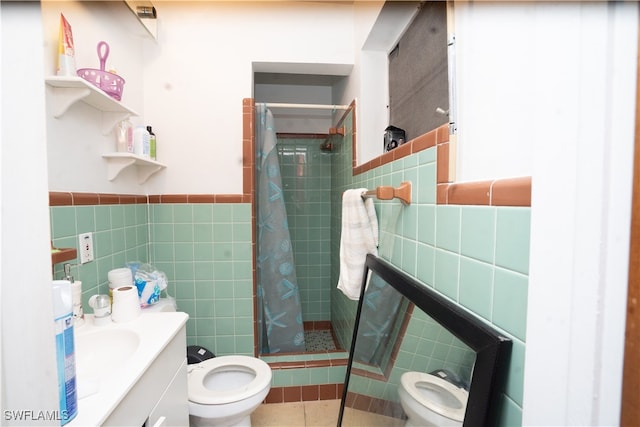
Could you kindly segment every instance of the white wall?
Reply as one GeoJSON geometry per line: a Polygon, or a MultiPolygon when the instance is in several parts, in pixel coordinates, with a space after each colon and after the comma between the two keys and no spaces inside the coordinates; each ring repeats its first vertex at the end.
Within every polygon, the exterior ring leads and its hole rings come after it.
{"type": "Polygon", "coordinates": [[[627,281],[630,202],[632,175],[637,48],[638,4],[599,4],[538,8],[536,55],[555,67],[538,67],[538,79],[535,83],[535,119],[549,126],[535,129],[532,226],[529,325],[525,374],[525,421],[531,424],[602,425],[618,425],[619,419],[627,281]],[[543,366],[557,381],[554,388],[544,385],[540,373],[543,366]],[[554,155],[549,155],[549,147],[553,147],[554,155]]]}
{"type": "Polygon", "coordinates": [[[530,271],[523,412],[523,425],[618,425],[619,419],[627,275],[637,51],[638,4],[572,3],[465,3],[456,3],[457,69],[459,121],[459,180],[470,180],[528,175],[533,177],[530,271]]]}
{"type": "Polygon", "coordinates": [[[26,419],[20,421],[4,411],[20,411],[59,410],[55,361],[53,319],[51,288],[51,263],[47,187],[47,154],[42,56],[37,54],[42,48],[40,7],[38,2],[0,2],[0,47],[2,67],[0,90],[1,95],[0,120],[0,233],[1,239],[0,289],[1,299],[0,318],[1,404],[3,425],[37,425],[56,424],[49,421],[26,419]]]}
{"type": "MultiPolygon", "coordinates": [[[[457,112],[458,138],[457,181],[472,181],[507,177],[530,176],[532,172],[532,149],[535,144],[533,128],[545,124],[533,122],[532,110],[536,87],[530,81],[540,68],[549,67],[556,68],[554,64],[546,62],[532,53],[535,49],[538,36],[532,29],[538,24],[538,7],[535,3],[513,4],[506,5],[499,2],[473,3],[455,3],[456,66],[457,112]]],[[[546,106],[553,111],[560,107],[561,99],[557,98],[554,105],[546,106]]],[[[564,37],[559,37],[556,42],[562,46],[564,37]]]]}
{"type": "Polygon", "coordinates": [[[149,193],[241,193],[242,186],[242,99],[252,97],[252,63],[290,63],[295,66],[288,72],[294,72],[305,65],[308,73],[319,73],[314,64],[354,64],[352,6],[314,2],[295,4],[238,2],[228,3],[206,2],[183,3],[163,2],[157,5],[159,20],[158,44],[148,42],[145,47],[145,121],[154,124],[158,140],[158,160],[167,162],[168,168],[149,184],[149,193]]]}
{"type": "Polygon", "coordinates": [[[45,72],[54,74],[59,13],[63,12],[72,25],[76,47],[76,66],[97,68],[96,43],[103,39],[112,46],[108,66],[113,66],[126,80],[122,102],[141,116],[132,118],[134,124],[151,124],[158,139],[158,160],[168,166],[143,185],[137,183],[135,170],[125,170],[113,183],[106,180],[106,163],[100,156],[113,150],[115,135],[96,132],[101,122],[101,113],[81,103],[74,105],[60,120],[48,116],[50,187],[51,191],[82,191],[145,194],[172,193],[240,193],[242,188],[242,99],[252,97],[252,75],[254,71],[349,75],[349,79],[337,86],[331,103],[348,104],[362,94],[358,104],[359,111],[358,145],[362,162],[381,154],[381,138],[387,119],[384,77],[386,73],[386,50],[362,52],[384,2],[357,2],[353,5],[315,2],[286,3],[260,2],[159,2],[156,6],[158,13],[158,40],[152,40],[134,27],[138,23],[122,2],[64,2],[46,1],[43,6],[43,23],[45,35],[45,72]]]}

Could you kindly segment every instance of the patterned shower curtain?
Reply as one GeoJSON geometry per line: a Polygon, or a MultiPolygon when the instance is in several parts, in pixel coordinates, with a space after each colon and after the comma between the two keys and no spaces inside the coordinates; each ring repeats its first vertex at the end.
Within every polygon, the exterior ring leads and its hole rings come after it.
{"type": "Polygon", "coordinates": [[[386,365],[386,360],[390,355],[390,348],[398,337],[399,326],[402,322],[406,311],[406,305],[403,310],[403,301],[407,301],[398,291],[375,273],[369,276],[368,285],[363,296],[360,318],[357,334],[357,345],[354,352],[354,360],[367,364],[377,365],[384,369],[382,365],[386,365]]]}
{"type": "Polygon", "coordinates": [[[260,348],[261,353],[300,352],[305,350],[302,315],[286,211],[277,150],[273,115],[264,104],[256,104],[256,147],[257,191],[256,195],[257,247],[257,280],[258,316],[260,348]]]}

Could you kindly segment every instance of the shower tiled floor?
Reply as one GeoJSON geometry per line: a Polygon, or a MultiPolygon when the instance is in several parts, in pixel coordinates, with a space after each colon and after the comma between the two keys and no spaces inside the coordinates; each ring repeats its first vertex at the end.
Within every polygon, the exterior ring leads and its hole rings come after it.
{"type": "Polygon", "coordinates": [[[332,334],[330,330],[304,330],[305,340],[305,348],[307,352],[336,350],[336,345],[332,334]]]}

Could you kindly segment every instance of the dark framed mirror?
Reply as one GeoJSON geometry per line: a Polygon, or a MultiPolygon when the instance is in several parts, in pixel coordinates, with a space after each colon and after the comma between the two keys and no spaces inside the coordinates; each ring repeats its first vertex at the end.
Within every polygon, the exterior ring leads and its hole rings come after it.
{"type": "Polygon", "coordinates": [[[378,257],[368,254],[365,265],[365,277],[359,301],[338,422],[338,426],[382,425],[387,426],[449,425],[471,427],[496,425],[498,400],[504,387],[504,379],[511,349],[511,340],[468,312],[378,257]]]}

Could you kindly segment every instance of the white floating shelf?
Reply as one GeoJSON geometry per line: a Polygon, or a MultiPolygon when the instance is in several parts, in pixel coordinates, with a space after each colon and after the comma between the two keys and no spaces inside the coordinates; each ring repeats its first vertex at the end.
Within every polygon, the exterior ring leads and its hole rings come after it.
{"type": "Polygon", "coordinates": [[[102,157],[106,159],[108,163],[108,177],[109,181],[113,181],[120,173],[123,170],[130,166],[136,166],[139,184],[143,184],[155,173],[167,167],[165,165],[159,162],[138,156],[130,153],[116,152],[117,153],[104,154],[102,157]]]}
{"type": "Polygon", "coordinates": [[[137,113],[85,80],[79,77],[51,76],[44,80],[52,89],[53,96],[51,105],[53,109],[53,113],[54,117],[59,118],[76,102],[81,101],[101,111],[102,111],[102,134],[107,135],[117,123],[131,116],[137,116],[137,113]]]}

